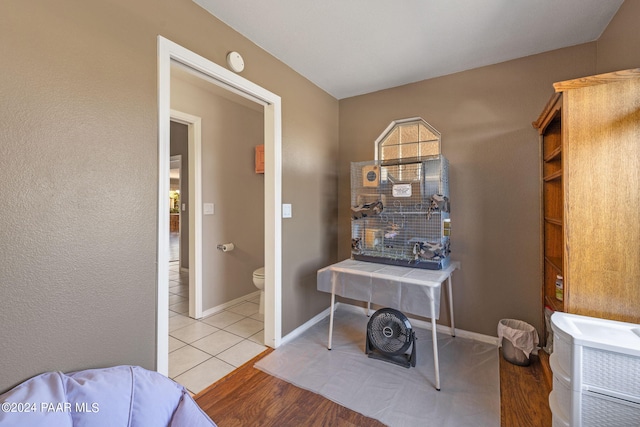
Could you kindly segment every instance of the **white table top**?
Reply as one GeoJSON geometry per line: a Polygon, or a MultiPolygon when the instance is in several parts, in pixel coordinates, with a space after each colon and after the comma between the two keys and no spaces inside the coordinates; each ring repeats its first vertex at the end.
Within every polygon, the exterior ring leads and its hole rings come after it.
{"type": "Polygon", "coordinates": [[[351,259],[347,259],[319,270],[318,273],[327,270],[348,272],[352,274],[396,280],[423,286],[438,286],[450,276],[453,271],[459,267],[459,261],[452,261],[447,268],[440,270],[434,270],[381,264],[365,261],[360,261],[351,259]]]}
{"type": "Polygon", "coordinates": [[[439,319],[440,292],[441,285],[460,264],[453,261],[447,268],[440,270],[433,270],[404,267],[348,259],[318,270],[317,290],[331,293],[334,289],[336,295],[361,301],[367,301],[401,310],[401,311],[436,319],[439,319]],[[432,299],[434,304],[434,313],[430,312],[432,299]]]}

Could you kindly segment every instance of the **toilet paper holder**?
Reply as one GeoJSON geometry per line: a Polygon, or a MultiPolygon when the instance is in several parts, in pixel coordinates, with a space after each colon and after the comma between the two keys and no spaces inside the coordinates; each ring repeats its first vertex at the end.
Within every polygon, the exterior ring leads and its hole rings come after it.
{"type": "Polygon", "coordinates": [[[228,252],[234,250],[235,247],[233,243],[227,243],[223,244],[219,244],[217,245],[217,249],[222,251],[223,252],[228,252]]]}

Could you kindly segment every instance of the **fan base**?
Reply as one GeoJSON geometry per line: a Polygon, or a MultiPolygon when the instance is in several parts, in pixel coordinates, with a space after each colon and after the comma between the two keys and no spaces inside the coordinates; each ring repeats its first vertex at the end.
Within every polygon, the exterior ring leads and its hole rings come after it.
{"type": "Polygon", "coordinates": [[[371,358],[388,362],[407,368],[410,368],[410,366],[415,366],[415,361],[412,361],[409,355],[405,354],[397,355],[382,354],[375,350],[368,353],[368,357],[371,358]]]}

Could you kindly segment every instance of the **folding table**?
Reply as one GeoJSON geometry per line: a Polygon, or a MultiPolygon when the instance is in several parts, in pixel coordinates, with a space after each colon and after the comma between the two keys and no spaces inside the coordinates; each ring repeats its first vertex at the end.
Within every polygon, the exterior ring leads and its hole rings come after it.
{"type": "Polygon", "coordinates": [[[459,268],[459,262],[453,261],[443,270],[433,270],[404,267],[348,259],[318,270],[317,275],[317,290],[331,293],[331,303],[328,347],[331,351],[335,299],[336,295],[351,299],[373,303],[431,319],[436,389],[440,391],[440,382],[436,324],[440,311],[440,296],[442,284],[447,281],[451,327],[451,335],[455,337],[455,333],[451,276],[454,270],[459,268]]]}

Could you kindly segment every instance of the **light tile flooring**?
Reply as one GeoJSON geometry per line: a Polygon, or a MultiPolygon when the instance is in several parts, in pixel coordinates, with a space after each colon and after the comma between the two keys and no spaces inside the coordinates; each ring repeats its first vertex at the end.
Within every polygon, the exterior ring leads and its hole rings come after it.
{"type": "Polygon", "coordinates": [[[180,272],[178,261],[170,262],[169,283],[169,377],[187,388],[191,393],[196,394],[265,350],[263,343],[264,323],[263,315],[259,314],[259,297],[253,297],[208,317],[198,320],[188,317],[188,273],[180,272]]]}

